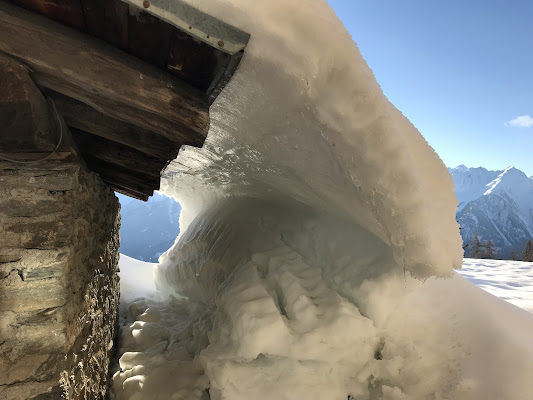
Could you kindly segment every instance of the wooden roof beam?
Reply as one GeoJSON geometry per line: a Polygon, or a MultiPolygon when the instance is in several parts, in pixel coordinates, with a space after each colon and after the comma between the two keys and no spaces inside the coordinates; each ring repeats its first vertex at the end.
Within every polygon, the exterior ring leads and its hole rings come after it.
{"type": "Polygon", "coordinates": [[[34,81],[39,85],[76,99],[116,119],[156,132],[177,143],[201,147],[209,130],[208,98],[197,89],[162,71],[105,43],[36,14],[0,0],[0,51],[12,56],[30,67],[34,81]]]}
{"type": "Polygon", "coordinates": [[[81,102],[55,92],[47,91],[47,96],[53,100],[58,110],[63,117],[68,126],[114,142],[119,143],[151,156],[168,160],[172,160],[177,156],[179,149],[179,145],[165,137],[148,130],[139,127],[110,117],[81,102]]]}
{"type": "Polygon", "coordinates": [[[142,201],[146,201],[151,197],[142,193],[138,193],[130,189],[124,188],[119,185],[114,184],[116,185],[110,185],[114,191],[122,194],[142,201]]]}
{"type": "Polygon", "coordinates": [[[158,190],[160,186],[160,181],[159,177],[150,176],[138,171],[132,171],[117,165],[102,160],[85,154],[84,159],[90,169],[100,175],[101,179],[113,188],[119,187],[125,190],[129,190],[135,193],[151,196],[154,190],[158,190]]]}
{"type": "Polygon", "coordinates": [[[162,171],[166,166],[169,161],[163,158],[150,156],[121,144],[88,134],[75,128],[70,129],[73,138],[77,145],[83,157],[89,156],[106,162],[120,166],[132,171],[142,171],[145,175],[159,179],[162,171]]]}

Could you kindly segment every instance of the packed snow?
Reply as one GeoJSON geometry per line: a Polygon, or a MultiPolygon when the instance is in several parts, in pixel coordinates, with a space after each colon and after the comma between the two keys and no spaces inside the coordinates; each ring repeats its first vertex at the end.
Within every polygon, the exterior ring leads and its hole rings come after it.
{"type": "MultiPolygon", "coordinates": [[[[235,299],[234,292],[225,293],[217,303],[218,309],[233,314],[245,342],[239,342],[236,334],[213,322],[214,307],[184,298],[149,297],[131,304],[126,324],[122,330],[120,371],[114,377],[115,399],[207,399],[207,388],[211,387],[211,398],[232,399],[345,399],[350,397],[354,399],[502,399],[519,400],[531,398],[533,372],[531,334],[533,327],[531,315],[475,287],[457,274],[450,279],[428,279],[425,283],[408,277],[389,277],[367,281],[359,288],[366,300],[360,304],[366,317],[358,313],[352,302],[343,299],[323,286],[311,268],[298,270],[308,283],[313,276],[318,285],[309,289],[297,284],[305,280],[280,271],[288,270],[301,260],[289,253],[262,254],[263,260],[271,260],[271,279],[261,280],[257,276],[241,275],[240,282],[247,290],[239,292],[239,297],[248,296],[245,303],[235,299]],[[268,281],[278,278],[276,296],[268,296],[268,281]],[[281,314],[273,299],[283,298],[284,310],[281,314]],[[214,395],[218,387],[225,388],[219,398],[214,395]],[[274,356],[276,348],[283,353],[283,357],[274,356]],[[270,352],[253,355],[268,347],[270,352]],[[207,374],[203,372],[206,365],[210,366],[207,374]],[[213,352],[219,353],[213,362],[213,352]],[[255,350],[252,355],[242,353],[255,350]]],[[[533,263],[493,260],[465,259],[462,275],[485,290],[533,312],[533,263]]],[[[131,277],[126,284],[142,285],[145,281],[139,273],[139,269],[153,270],[153,265],[121,257],[121,275],[131,277]]]]}
{"type": "Polygon", "coordinates": [[[532,313],[533,313],[533,263],[514,261],[467,259],[464,260],[463,267],[459,272],[464,277],[477,286],[494,295],[532,313]]]}
{"type": "Polygon", "coordinates": [[[127,309],[131,303],[139,299],[143,299],[153,297],[156,291],[153,276],[153,272],[156,264],[149,263],[134,259],[123,254],[120,254],[119,264],[120,288],[120,303],[119,310],[120,322],[122,323],[127,313],[127,309]]]}
{"type": "MultiPolygon", "coordinates": [[[[238,71],[210,109],[211,127],[203,149],[185,148],[165,172],[162,189],[182,204],[179,238],[154,269],[155,297],[131,303],[122,333],[120,367],[114,376],[115,399],[211,399],[216,400],[321,399],[458,399],[531,399],[533,368],[533,317],[528,313],[493,297],[454,273],[462,264],[461,240],[455,216],[456,205],[452,179],[440,159],[406,118],[387,101],[352,39],[325,1],[273,0],[265,3],[242,0],[190,1],[193,5],[252,35],[238,71]]],[[[172,9],[172,2],[153,0],[150,7],[172,9]]]]}

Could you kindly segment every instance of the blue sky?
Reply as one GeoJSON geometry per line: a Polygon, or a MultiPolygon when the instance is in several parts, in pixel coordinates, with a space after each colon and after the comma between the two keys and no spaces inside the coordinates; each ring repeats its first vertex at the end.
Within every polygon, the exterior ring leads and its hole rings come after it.
{"type": "Polygon", "coordinates": [[[533,175],[533,0],[492,1],[466,0],[328,0],[354,39],[389,100],[411,120],[449,167],[464,164],[472,167],[483,166],[489,169],[503,169],[511,164],[522,170],[529,176],[533,175]],[[525,117],[511,123],[516,117],[525,117]]]}

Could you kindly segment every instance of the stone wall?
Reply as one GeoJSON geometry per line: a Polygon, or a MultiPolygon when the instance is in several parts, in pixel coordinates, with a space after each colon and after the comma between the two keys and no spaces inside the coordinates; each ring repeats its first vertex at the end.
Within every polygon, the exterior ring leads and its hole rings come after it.
{"type": "Polygon", "coordinates": [[[118,256],[119,204],[111,189],[102,183],[97,175],[87,170],[77,161],[48,161],[32,164],[12,163],[0,160],[0,399],[102,399],[106,393],[110,355],[113,350],[119,297],[118,256]]]}

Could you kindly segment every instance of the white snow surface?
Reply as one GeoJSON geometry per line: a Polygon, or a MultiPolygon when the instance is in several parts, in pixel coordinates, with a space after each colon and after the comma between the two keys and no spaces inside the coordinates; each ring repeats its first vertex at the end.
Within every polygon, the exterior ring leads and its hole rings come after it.
{"type": "Polygon", "coordinates": [[[154,269],[157,264],[140,261],[120,253],[119,263],[120,275],[120,300],[119,313],[122,317],[126,315],[128,306],[136,300],[153,297],[155,293],[155,286],[153,278],[153,273],[154,269]]]}
{"type": "MultiPolygon", "coordinates": [[[[395,399],[532,399],[533,347],[529,338],[533,325],[531,314],[497,300],[452,272],[462,264],[461,240],[455,217],[456,202],[452,179],[440,159],[410,122],[387,101],[353,41],[326,2],[317,0],[298,1],[190,0],[193,5],[252,35],[239,69],[210,110],[211,126],[204,149],[185,148],[166,171],[162,190],[178,199],[183,208],[179,237],[154,270],[157,298],[132,303],[122,333],[120,369],[114,376],[115,399],[201,399],[226,400],[307,399],[395,399]]],[[[172,9],[172,1],[152,0],[151,7],[172,9]]]]}
{"type": "Polygon", "coordinates": [[[476,259],[472,259],[466,258],[459,273],[480,288],[523,309],[533,313],[533,263],[516,261],[476,259]]]}
{"type": "MultiPolygon", "coordinates": [[[[344,298],[323,282],[320,271],[306,264],[297,254],[286,249],[255,255],[256,268],[245,268],[220,296],[215,306],[177,297],[138,300],[130,306],[126,323],[122,330],[120,369],[114,376],[114,399],[206,399],[208,387],[212,399],[361,399],[420,399],[481,400],[494,399],[531,400],[533,370],[532,315],[478,288],[457,274],[447,279],[430,278],[424,282],[407,276],[389,275],[367,280],[354,289],[361,299],[356,308],[354,299],[344,298]]],[[[508,261],[465,259],[463,275],[484,289],[533,311],[533,264],[508,261]]],[[[138,267],[130,270],[134,275],[147,264],[139,262],[138,267]]]]}

